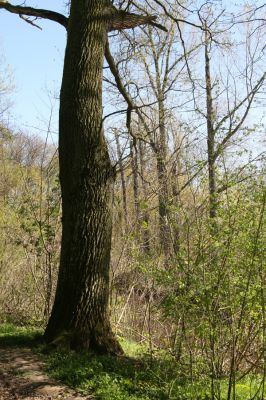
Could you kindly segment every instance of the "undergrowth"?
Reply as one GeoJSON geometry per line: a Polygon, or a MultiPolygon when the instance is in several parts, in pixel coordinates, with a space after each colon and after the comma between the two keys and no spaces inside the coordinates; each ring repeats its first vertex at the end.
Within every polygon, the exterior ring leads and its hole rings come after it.
{"type": "MultiPolygon", "coordinates": [[[[161,352],[149,354],[147,347],[121,339],[121,343],[126,353],[126,357],[118,357],[80,353],[69,351],[57,351],[47,354],[41,354],[45,364],[45,369],[48,375],[63,382],[72,388],[86,395],[91,394],[95,399],[102,400],[211,400],[210,389],[210,380],[207,376],[194,381],[181,376],[178,364],[169,356],[165,353],[161,352]]],[[[31,327],[16,327],[10,324],[1,324],[0,329],[0,346],[31,346],[39,353],[46,349],[40,342],[42,331],[31,327]]],[[[250,376],[236,384],[235,400],[261,400],[262,396],[260,392],[261,376],[250,376]]],[[[228,379],[215,382],[220,400],[227,400],[228,379]]]]}
{"type": "MultiPolygon", "coordinates": [[[[185,378],[180,378],[179,374],[178,365],[172,360],[168,358],[154,357],[152,361],[150,356],[145,354],[136,359],[132,358],[116,358],[109,356],[99,356],[84,354],[77,354],[73,352],[55,352],[48,357],[47,366],[47,370],[50,375],[57,379],[62,380],[71,387],[76,389],[85,394],[93,394],[97,400],[198,400],[212,400],[210,392],[211,382],[207,377],[194,382],[185,378]]],[[[236,395],[235,400],[262,400],[258,391],[260,386],[261,381],[261,377],[249,377],[249,378],[236,384],[236,395]]],[[[227,380],[216,382],[217,388],[219,384],[220,400],[227,400],[227,380]]]]}

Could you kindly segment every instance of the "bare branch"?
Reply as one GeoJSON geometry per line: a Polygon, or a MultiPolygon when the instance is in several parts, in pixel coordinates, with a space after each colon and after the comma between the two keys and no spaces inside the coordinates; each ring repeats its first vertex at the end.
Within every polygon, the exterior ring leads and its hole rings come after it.
{"type": "Polygon", "coordinates": [[[43,29],[33,21],[37,19],[38,18],[34,18],[34,20],[33,20],[28,17],[23,16],[25,15],[19,15],[20,18],[31,25],[41,30],[43,29]]]}
{"type": "Polygon", "coordinates": [[[235,108],[222,119],[215,129],[216,133],[218,129],[224,121],[233,115],[247,100],[248,102],[245,111],[240,119],[238,123],[234,128],[230,127],[229,131],[225,137],[223,139],[218,145],[214,155],[214,159],[216,160],[219,156],[225,147],[228,142],[232,137],[234,135],[237,133],[243,124],[247,117],[255,96],[265,80],[266,74],[265,72],[253,89],[235,108]]]}
{"type": "MultiPolygon", "coordinates": [[[[140,139],[138,140],[143,140],[143,138],[135,135],[130,128],[131,116],[132,111],[135,110],[141,122],[145,128],[146,132],[149,132],[149,129],[143,116],[136,104],[134,102],[130,95],[126,90],[121,79],[119,72],[114,59],[110,51],[109,44],[107,40],[105,51],[105,57],[108,64],[110,68],[110,70],[113,75],[118,89],[120,93],[123,97],[128,106],[127,113],[127,127],[130,134],[133,138],[133,140],[140,139]]],[[[155,144],[150,137],[150,144],[154,149],[155,144]]]]}
{"type": "Polygon", "coordinates": [[[264,81],[266,77],[266,73],[264,73],[260,79],[258,81],[255,86],[234,108],[234,109],[229,111],[219,122],[214,129],[216,133],[222,125],[242,106],[248,101],[248,104],[253,101],[255,95],[260,88],[264,81]]]}
{"type": "Polygon", "coordinates": [[[154,0],[154,2],[162,8],[166,16],[167,16],[171,19],[178,24],[180,23],[184,23],[188,25],[192,26],[196,28],[198,28],[203,31],[204,31],[204,28],[200,25],[193,23],[187,20],[174,17],[174,15],[170,12],[167,9],[163,3],[159,0],[154,0]]]}
{"type": "MultiPolygon", "coordinates": [[[[50,10],[40,9],[29,7],[22,6],[18,5],[13,5],[7,2],[0,1],[0,9],[4,9],[11,13],[17,14],[20,16],[26,16],[39,18],[51,20],[58,23],[66,28],[67,28],[68,22],[68,18],[64,16],[65,15],[50,10]]],[[[29,20],[26,21],[29,22],[29,20]]]]}

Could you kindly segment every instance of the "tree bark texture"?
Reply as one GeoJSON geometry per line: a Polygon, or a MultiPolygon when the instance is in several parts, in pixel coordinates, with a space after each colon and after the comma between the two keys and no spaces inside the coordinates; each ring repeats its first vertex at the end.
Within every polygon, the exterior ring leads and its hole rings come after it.
{"type": "Polygon", "coordinates": [[[109,270],[112,224],[111,206],[114,175],[108,153],[102,125],[102,71],[108,27],[105,10],[110,1],[102,0],[83,0],[79,2],[73,1],[71,5],[66,52],[60,99],[59,134],[59,148],[60,178],[62,193],[63,228],[60,265],[58,283],[53,310],[45,334],[46,341],[52,342],[63,336],[68,338],[70,347],[76,349],[90,349],[101,352],[118,353],[122,351],[111,330],[108,310],[109,270]]]}
{"type": "Polygon", "coordinates": [[[62,236],[60,264],[58,282],[54,306],[44,336],[47,342],[53,342],[63,338],[72,348],[91,349],[112,353],[121,353],[122,349],[112,334],[108,314],[109,274],[112,221],[111,209],[114,174],[108,153],[102,125],[102,75],[103,61],[107,40],[107,33],[113,30],[133,28],[143,24],[150,24],[160,29],[166,30],[162,25],[155,23],[156,16],[130,14],[116,9],[111,0],[89,0],[71,1],[70,17],[48,10],[16,5],[0,0],[0,8],[19,15],[33,26],[36,18],[43,18],[57,22],[67,29],[68,35],[60,100],[59,135],[59,151],[60,179],[62,195],[62,236]]]}

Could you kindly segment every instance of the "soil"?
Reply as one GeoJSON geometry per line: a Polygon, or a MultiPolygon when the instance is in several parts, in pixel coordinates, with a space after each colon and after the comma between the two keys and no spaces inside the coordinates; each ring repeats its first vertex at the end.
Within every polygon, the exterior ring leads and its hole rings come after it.
{"type": "Polygon", "coordinates": [[[12,400],[16,399],[23,400],[92,400],[92,396],[82,396],[60,383],[48,377],[43,370],[43,364],[33,352],[29,349],[14,348],[10,349],[4,348],[0,348],[0,400],[12,400]]]}

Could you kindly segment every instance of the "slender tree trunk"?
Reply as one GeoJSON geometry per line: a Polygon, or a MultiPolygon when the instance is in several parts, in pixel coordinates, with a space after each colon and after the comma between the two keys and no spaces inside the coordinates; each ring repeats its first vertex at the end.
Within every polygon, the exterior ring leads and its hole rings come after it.
{"type": "Polygon", "coordinates": [[[178,213],[179,201],[178,177],[178,171],[177,167],[178,163],[178,160],[174,160],[172,170],[172,191],[174,202],[173,200],[175,210],[171,212],[171,223],[173,234],[173,247],[175,255],[179,254],[180,248],[180,234],[178,213]]]}
{"type": "Polygon", "coordinates": [[[106,0],[85,0],[81,2],[72,1],[70,15],[63,78],[60,99],[59,155],[62,198],[63,225],[61,255],[58,283],[53,310],[45,334],[45,339],[49,342],[59,340],[61,336],[68,340],[71,347],[77,349],[91,349],[103,352],[119,353],[122,349],[113,336],[110,326],[108,309],[109,269],[112,223],[111,206],[114,175],[108,153],[102,125],[102,70],[107,31],[107,23],[104,17],[104,12],[107,4],[106,0]]]}
{"type": "Polygon", "coordinates": [[[150,239],[149,218],[149,214],[146,207],[147,201],[148,200],[147,185],[145,178],[145,159],[144,148],[145,144],[141,141],[139,141],[139,153],[140,169],[141,179],[143,198],[145,204],[141,213],[142,215],[142,248],[144,252],[144,253],[149,254],[150,252],[150,239]]]}
{"type": "Polygon", "coordinates": [[[160,240],[160,244],[163,250],[164,255],[166,260],[168,260],[172,253],[171,238],[169,207],[169,200],[168,187],[166,166],[161,154],[160,151],[156,154],[157,168],[157,172],[159,187],[158,193],[159,211],[159,218],[160,240]]]}
{"type": "Polygon", "coordinates": [[[44,276],[45,282],[45,299],[44,316],[46,321],[47,321],[50,315],[51,308],[52,292],[53,287],[52,274],[52,257],[51,252],[47,249],[45,249],[45,272],[44,276]]]}
{"type": "Polygon", "coordinates": [[[126,187],[124,170],[123,168],[122,155],[119,137],[118,132],[117,130],[114,130],[115,139],[116,143],[117,153],[119,170],[120,170],[121,181],[122,191],[123,207],[124,211],[125,227],[125,231],[127,230],[128,224],[128,219],[127,200],[126,187]]]}
{"type": "Polygon", "coordinates": [[[133,144],[133,142],[132,141],[130,145],[131,165],[133,180],[133,185],[134,203],[136,222],[136,231],[137,235],[139,233],[140,223],[141,218],[140,217],[140,209],[139,196],[139,192],[138,165],[138,160],[136,148],[133,144]]]}
{"type": "Polygon", "coordinates": [[[175,68],[176,62],[172,63],[171,51],[174,41],[174,32],[171,28],[167,36],[154,40],[151,29],[149,27],[145,34],[149,39],[149,43],[152,54],[152,60],[153,64],[152,68],[144,61],[145,68],[150,85],[158,105],[158,129],[156,129],[156,138],[153,142],[152,148],[154,152],[157,166],[159,218],[159,242],[165,261],[165,267],[169,267],[169,261],[174,253],[171,220],[171,214],[169,197],[170,195],[170,186],[168,181],[167,166],[168,145],[167,140],[167,132],[166,130],[167,122],[165,106],[168,92],[174,82],[175,78],[172,81],[171,72],[175,68]]]}
{"type": "Polygon", "coordinates": [[[208,32],[206,28],[205,33],[205,73],[206,95],[207,119],[207,136],[208,158],[208,164],[209,186],[209,215],[212,222],[212,227],[214,231],[216,229],[216,222],[215,220],[217,216],[217,193],[216,182],[215,159],[215,141],[214,118],[213,100],[212,93],[212,85],[210,67],[209,44],[208,32]]]}
{"type": "Polygon", "coordinates": [[[164,108],[163,99],[159,97],[158,101],[159,111],[159,138],[157,144],[156,156],[157,170],[158,181],[159,187],[158,191],[159,211],[160,242],[165,258],[167,265],[169,258],[172,254],[171,233],[170,225],[169,202],[169,192],[167,170],[166,166],[167,152],[166,136],[165,121],[165,112],[164,108]]]}

